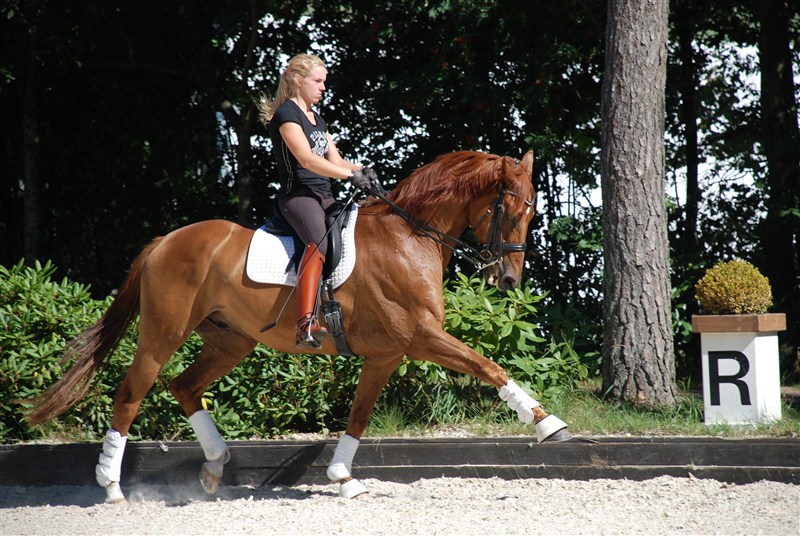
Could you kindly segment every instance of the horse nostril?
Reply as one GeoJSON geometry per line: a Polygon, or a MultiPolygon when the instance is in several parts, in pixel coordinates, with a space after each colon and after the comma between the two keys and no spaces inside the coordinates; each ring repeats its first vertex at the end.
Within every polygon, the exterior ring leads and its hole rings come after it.
{"type": "Polygon", "coordinates": [[[502,277],[501,281],[502,285],[502,290],[508,290],[516,288],[518,284],[517,278],[512,275],[507,274],[502,277]]]}

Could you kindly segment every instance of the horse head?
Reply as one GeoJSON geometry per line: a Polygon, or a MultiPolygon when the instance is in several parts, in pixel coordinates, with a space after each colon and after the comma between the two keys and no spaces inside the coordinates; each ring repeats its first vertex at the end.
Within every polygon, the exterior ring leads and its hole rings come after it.
{"type": "Polygon", "coordinates": [[[460,248],[460,255],[475,265],[486,281],[504,291],[514,288],[519,284],[524,265],[527,229],[534,212],[534,189],[532,183],[533,151],[528,151],[521,160],[473,151],[461,151],[440,156],[433,162],[414,171],[410,177],[400,183],[388,197],[379,196],[385,205],[370,206],[373,212],[392,212],[408,222],[414,231],[431,239],[453,252],[460,248]],[[458,238],[467,226],[472,228],[480,246],[458,238]]]}
{"type": "Polygon", "coordinates": [[[501,291],[516,288],[520,281],[524,267],[524,255],[529,224],[534,214],[534,189],[532,183],[533,151],[528,151],[520,161],[507,157],[503,158],[498,168],[498,193],[486,210],[483,217],[473,226],[476,236],[485,246],[480,256],[486,262],[480,273],[488,283],[496,286],[501,291]]]}

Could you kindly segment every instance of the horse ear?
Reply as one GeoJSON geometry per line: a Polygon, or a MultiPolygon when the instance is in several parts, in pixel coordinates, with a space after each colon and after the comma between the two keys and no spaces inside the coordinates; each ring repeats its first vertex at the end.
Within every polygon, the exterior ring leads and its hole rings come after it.
{"type": "Polygon", "coordinates": [[[532,176],[533,168],[533,164],[534,154],[532,150],[529,150],[523,157],[521,161],[523,168],[528,175],[532,176]]]}

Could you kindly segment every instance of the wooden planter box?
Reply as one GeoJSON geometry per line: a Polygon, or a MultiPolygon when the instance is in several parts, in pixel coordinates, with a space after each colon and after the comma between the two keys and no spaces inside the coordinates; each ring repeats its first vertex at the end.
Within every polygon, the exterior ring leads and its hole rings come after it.
{"type": "Polygon", "coordinates": [[[701,335],[702,366],[705,424],[752,424],[765,423],[781,419],[779,355],[777,332],[786,330],[786,316],[782,313],[739,315],[693,315],[692,320],[692,330],[701,335]]]}

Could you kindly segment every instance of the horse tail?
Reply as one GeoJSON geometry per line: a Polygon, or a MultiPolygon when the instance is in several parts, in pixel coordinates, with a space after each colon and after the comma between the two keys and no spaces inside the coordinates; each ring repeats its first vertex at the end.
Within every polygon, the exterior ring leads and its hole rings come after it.
{"type": "Polygon", "coordinates": [[[60,415],[82,400],[88,391],[95,376],[103,367],[108,356],[117,348],[127,329],[139,311],[140,289],[142,269],[150,253],[156,248],[164,237],[157,237],[137,257],[124,281],[118,294],[101,318],[92,326],[70,341],[65,354],[61,360],[61,364],[75,360],[64,375],[46,391],[33,399],[24,402],[32,403],[32,407],[25,416],[30,425],[34,426],[47,419],[60,415]]]}

